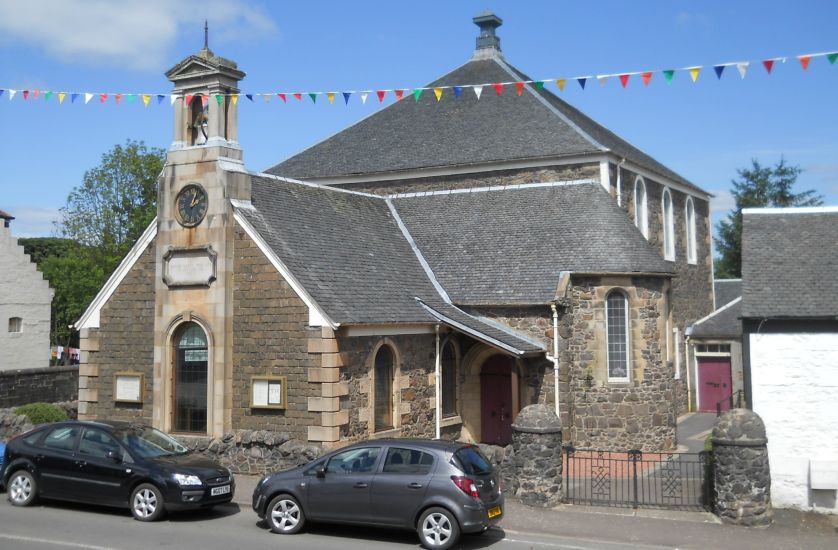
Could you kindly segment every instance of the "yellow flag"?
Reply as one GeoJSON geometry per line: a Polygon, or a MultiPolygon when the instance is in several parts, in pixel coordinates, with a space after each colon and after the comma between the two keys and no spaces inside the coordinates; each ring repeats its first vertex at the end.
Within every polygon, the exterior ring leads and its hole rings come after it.
{"type": "Polygon", "coordinates": [[[232,97],[232,101],[234,105],[236,105],[239,97],[239,94],[235,94],[230,97],[232,97]]]}
{"type": "Polygon", "coordinates": [[[143,94],[142,96],[142,100],[144,104],[144,106],[148,106],[150,101],[151,95],[147,94],[143,94]]]}
{"type": "Polygon", "coordinates": [[[437,88],[434,88],[434,92],[437,101],[440,101],[441,98],[443,93],[443,89],[439,87],[435,87],[437,88]]]}
{"type": "Polygon", "coordinates": [[[566,83],[566,80],[564,79],[557,79],[556,82],[557,85],[561,91],[563,91],[565,87],[566,83]]]}
{"type": "Polygon", "coordinates": [[[64,92],[59,92],[58,97],[59,95],[59,103],[62,104],[66,96],[66,93],[64,92]]]}
{"type": "Polygon", "coordinates": [[[335,96],[335,92],[327,92],[327,97],[330,104],[332,104],[334,101],[335,96]]]}
{"type": "Polygon", "coordinates": [[[690,69],[690,74],[693,82],[696,82],[700,72],[701,67],[695,67],[690,69]]]}

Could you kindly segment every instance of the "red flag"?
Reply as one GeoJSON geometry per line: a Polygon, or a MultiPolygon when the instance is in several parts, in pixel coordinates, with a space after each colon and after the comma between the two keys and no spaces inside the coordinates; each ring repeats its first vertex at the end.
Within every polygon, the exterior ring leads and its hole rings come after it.
{"type": "Polygon", "coordinates": [[[629,80],[630,76],[629,74],[620,74],[619,77],[621,84],[623,88],[626,88],[629,80]]]}
{"type": "Polygon", "coordinates": [[[286,94],[284,93],[277,93],[277,96],[284,102],[286,102],[286,94]]]}
{"type": "Polygon", "coordinates": [[[296,99],[301,100],[302,96],[302,94],[300,93],[294,93],[292,94],[296,99]]]}
{"type": "Polygon", "coordinates": [[[200,98],[202,106],[205,107],[207,106],[209,99],[207,95],[201,95],[200,98]]]}
{"type": "Polygon", "coordinates": [[[40,92],[39,90],[35,90],[31,93],[33,94],[33,99],[38,99],[39,97],[40,92]]]}
{"type": "Polygon", "coordinates": [[[765,68],[770,75],[771,72],[774,64],[774,60],[772,59],[767,59],[762,62],[765,68]]]}
{"type": "Polygon", "coordinates": [[[515,84],[518,97],[519,96],[521,96],[523,92],[524,88],[524,82],[516,82],[515,84]]]}
{"type": "Polygon", "coordinates": [[[184,96],[184,97],[186,104],[187,105],[191,105],[191,101],[192,103],[193,96],[189,94],[188,94],[184,96]]]}
{"type": "Polygon", "coordinates": [[[105,103],[107,99],[108,95],[107,93],[101,93],[100,96],[100,103],[105,103]]]}
{"type": "Polygon", "coordinates": [[[119,93],[115,95],[115,100],[118,105],[120,103],[122,98],[122,94],[120,93],[119,93]]]}
{"type": "Polygon", "coordinates": [[[23,93],[24,100],[27,100],[29,96],[29,90],[23,90],[22,95],[23,93]]]}
{"type": "Polygon", "coordinates": [[[397,100],[401,100],[403,96],[404,92],[404,90],[402,89],[395,89],[394,92],[397,98],[397,100]]]}
{"type": "Polygon", "coordinates": [[[385,90],[378,90],[376,93],[379,99],[379,102],[383,102],[386,92],[385,90]]]}
{"type": "Polygon", "coordinates": [[[641,75],[644,85],[648,85],[651,79],[653,74],[651,71],[646,71],[648,72],[643,72],[641,75]]]}
{"type": "Polygon", "coordinates": [[[799,58],[802,68],[804,71],[808,68],[811,58],[811,56],[807,55],[801,55],[803,56],[799,56],[799,58]]]}
{"type": "Polygon", "coordinates": [[[503,86],[503,84],[501,83],[494,83],[493,86],[498,96],[500,96],[502,92],[503,86]]]}

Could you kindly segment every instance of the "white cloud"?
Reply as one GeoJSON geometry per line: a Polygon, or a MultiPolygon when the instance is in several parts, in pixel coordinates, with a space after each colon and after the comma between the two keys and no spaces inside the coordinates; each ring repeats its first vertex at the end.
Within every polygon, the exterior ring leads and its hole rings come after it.
{"type": "Polygon", "coordinates": [[[60,219],[60,213],[58,208],[43,208],[23,207],[13,209],[7,212],[16,218],[10,222],[10,228],[11,232],[14,236],[19,238],[28,237],[44,237],[53,236],[54,232],[53,222],[60,219]]]}
{"type": "Polygon", "coordinates": [[[41,48],[48,54],[65,62],[81,62],[123,66],[134,69],[159,71],[171,61],[170,51],[179,35],[186,32],[195,34],[196,52],[202,44],[202,29],[204,18],[209,20],[211,45],[237,38],[270,35],[276,33],[276,25],[264,10],[242,0],[147,0],[132,3],[103,0],[0,0],[0,42],[26,43],[41,48]]]}
{"type": "Polygon", "coordinates": [[[736,204],[733,195],[727,190],[710,190],[715,195],[711,200],[710,206],[711,214],[715,216],[722,215],[723,218],[726,213],[734,208],[736,204]]]}

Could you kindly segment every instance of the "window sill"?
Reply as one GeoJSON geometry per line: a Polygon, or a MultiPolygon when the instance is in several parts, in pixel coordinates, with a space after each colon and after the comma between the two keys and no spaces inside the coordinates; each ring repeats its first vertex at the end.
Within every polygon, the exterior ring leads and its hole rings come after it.
{"type": "Polygon", "coordinates": [[[441,419],[440,426],[443,427],[447,427],[457,425],[462,425],[462,418],[458,415],[455,416],[447,417],[441,419]]]}
{"type": "Polygon", "coordinates": [[[380,439],[396,437],[400,437],[402,432],[401,428],[392,428],[370,434],[370,439],[380,439]]]}

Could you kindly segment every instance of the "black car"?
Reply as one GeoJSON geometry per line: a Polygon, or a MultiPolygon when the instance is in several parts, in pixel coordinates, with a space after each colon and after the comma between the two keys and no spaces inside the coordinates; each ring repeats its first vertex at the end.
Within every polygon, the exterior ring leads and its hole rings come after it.
{"type": "Polygon", "coordinates": [[[67,421],[40,426],[9,441],[6,446],[2,476],[11,504],[25,507],[40,497],[118,507],[129,507],[134,517],[141,521],[155,521],[167,511],[214,506],[232,501],[236,483],[229,470],[208,459],[190,454],[186,448],[169,436],[151,427],[124,422],[96,421],[67,421]]]}
{"type": "Polygon", "coordinates": [[[436,440],[389,439],[365,441],[337,450],[301,467],[266,475],[259,482],[254,491],[252,505],[255,512],[268,523],[272,531],[282,534],[296,533],[309,521],[356,524],[416,530],[423,545],[432,550],[444,550],[456,544],[461,533],[482,533],[503,517],[504,501],[496,474],[487,458],[474,445],[436,440]]]}

